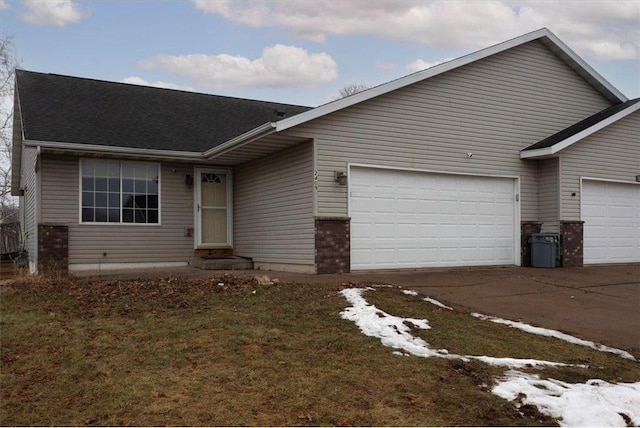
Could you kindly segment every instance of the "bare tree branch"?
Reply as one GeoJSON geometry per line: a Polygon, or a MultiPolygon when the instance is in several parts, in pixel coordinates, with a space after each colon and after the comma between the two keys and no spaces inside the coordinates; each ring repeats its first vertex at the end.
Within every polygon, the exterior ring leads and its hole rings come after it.
{"type": "Polygon", "coordinates": [[[358,83],[354,83],[346,86],[339,90],[339,94],[333,99],[336,100],[341,99],[355,94],[359,92],[363,91],[370,88],[366,84],[358,83]]]}
{"type": "Polygon", "coordinates": [[[13,38],[10,36],[5,36],[0,39],[0,222],[17,221],[17,208],[15,199],[10,195],[11,183],[12,136],[12,114],[14,82],[15,70],[18,64],[13,38]]]}

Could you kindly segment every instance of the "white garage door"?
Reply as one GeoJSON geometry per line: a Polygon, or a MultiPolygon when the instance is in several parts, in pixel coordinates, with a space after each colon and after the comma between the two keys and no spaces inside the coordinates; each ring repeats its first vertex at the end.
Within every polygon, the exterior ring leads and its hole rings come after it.
{"type": "Polygon", "coordinates": [[[351,270],[448,266],[513,265],[516,259],[515,244],[515,179],[441,174],[359,167],[352,167],[350,173],[351,270]]]}
{"type": "Polygon", "coordinates": [[[640,262],[640,185],[590,180],[582,181],[581,213],[584,224],[584,264],[640,262]]]}

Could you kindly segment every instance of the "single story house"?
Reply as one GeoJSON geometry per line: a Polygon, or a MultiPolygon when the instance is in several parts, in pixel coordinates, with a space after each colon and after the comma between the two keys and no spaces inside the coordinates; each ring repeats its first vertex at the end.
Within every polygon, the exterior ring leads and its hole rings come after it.
{"type": "Polygon", "coordinates": [[[552,232],[560,234],[560,265],[640,262],[640,99],[629,100],[546,28],[539,30],[315,108],[178,91],[18,70],[15,88],[12,194],[20,196],[23,230],[32,271],[96,269],[185,265],[193,256],[218,257],[236,256],[251,259],[256,268],[332,274],[359,270],[488,265],[527,265],[530,261],[528,238],[533,232],[552,232]]]}

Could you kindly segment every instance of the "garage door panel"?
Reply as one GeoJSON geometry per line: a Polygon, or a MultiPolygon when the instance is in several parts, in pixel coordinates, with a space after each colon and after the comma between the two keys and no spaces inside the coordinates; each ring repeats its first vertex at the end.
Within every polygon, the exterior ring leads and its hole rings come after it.
{"type": "Polygon", "coordinates": [[[415,240],[416,238],[415,232],[416,230],[416,225],[414,224],[398,224],[397,229],[397,234],[400,240],[401,239],[411,239],[415,240]]]}
{"type": "Polygon", "coordinates": [[[444,198],[440,202],[434,201],[436,210],[439,214],[448,215],[453,215],[458,214],[459,210],[457,201],[451,200],[445,200],[444,198]]]}
{"type": "Polygon", "coordinates": [[[633,246],[634,242],[633,236],[629,236],[629,231],[628,227],[618,225],[618,226],[615,225],[611,227],[606,229],[602,228],[608,231],[608,234],[603,236],[614,238],[620,246],[633,246]]]}
{"type": "Polygon", "coordinates": [[[640,185],[633,183],[621,183],[590,180],[584,179],[581,197],[581,213],[584,224],[584,264],[640,262],[640,185]]]}
{"type": "Polygon", "coordinates": [[[379,195],[373,202],[373,206],[374,212],[383,213],[395,213],[395,206],[394,208],[395,201],[394,197],[390,195],[379,195]]]}
{"type": "Polygon", "coordinates": [[[621,205],[610,207],[609,214],[610,218],[615,219],[623,219],[632,218],[634,214],[635,210],[634,209],[635,207],[627,205],[628,206],[621,205]]]}
{"type": "Polygon", "coordinates": [[[494,225],[480,225],[475,229],[476,231],[477,237],[482,239],[491,238],[496,235],[495,234],[494,225]]]}
{"type": "Polygon", "coordinates": [[[515,179],[473,177],[353,167],[350,176],[350,212],[352,220],[352,270],[409,267],[487,265],[514,263],[515,206],[514,197],[515,179]],[[373,178],[373,185],[363,183],[373,178]],[[383,182],[383,189],[377,186],[383,182]]]}

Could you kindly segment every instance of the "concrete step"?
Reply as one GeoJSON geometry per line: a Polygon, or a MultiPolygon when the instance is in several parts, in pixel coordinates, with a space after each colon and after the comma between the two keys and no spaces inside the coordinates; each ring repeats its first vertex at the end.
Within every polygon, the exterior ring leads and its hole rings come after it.
{"type": "Polygon", "coordinates": [[[232,256],[231,257],[217,258],[209,258],[207,259],[199,257],[191,257],[188,262],[190,266],[205,270],[253,270],[253,262],[243,258],[232,256]]]}

